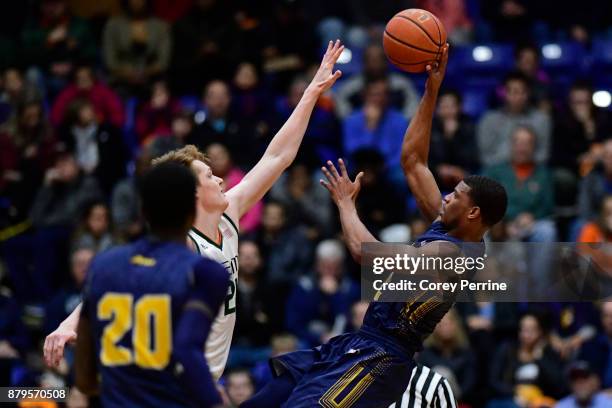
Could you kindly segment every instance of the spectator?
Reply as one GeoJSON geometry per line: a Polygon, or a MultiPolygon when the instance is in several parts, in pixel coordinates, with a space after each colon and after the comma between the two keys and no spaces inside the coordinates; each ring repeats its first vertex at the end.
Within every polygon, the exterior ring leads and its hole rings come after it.
{"type": "Polygon", "coordinates": [[[101,196],[100,190],[95,179],[85,175],[80,170],[76,160],[72,154],[66,152],[59,155],[54,166],[46,171],[44,184],[37,193],[30,212],[30,217],[35,230],[19,235],[5,242],[2,249],[8,272],[14,287],[16,298],[23,302],[31,301],[38,302],[48,300],[59,277],[58,273],[68,252],[67,244],[74,222],[84,204],[101,196]]]}
{"type": "Polygon", "coordinates": [[[331,201],[328,193],[319,185],[318,181],[322,175],[318,173],[312,174],[306,165],[301,163],[294,163],[272,188],[269,197],[282,203],[287,210],[289,223],[293,225],[301,225],[307,228],[309,237],[314,239],[331,234],[333,225],[331,201]]]}
{"type": "Polygon", "coordinates": [[[559,401],[554,408],[580,408],[584,407],[595,408],[604,408],[612,406],[612,396],[601,392],[601,381],[598,375],[593,369],[589,363],[585,361],[575,361],[569,368],[568,373],[572,394],[559,401]]]}
{"type": "Polygon", "coordinates": [[[462,102],[460,94],[454,91],[444,91],[439,94],[436,114],[432,126],[430,153],[430,165],[442,191],[451,191],[466,175],[477,172],[479,165],[478,158],[474,153],[477,149],[474,125],[468,117],[462,113],[462,102]]]}
{"type": "Polygon", "coordinates": [[[216,78],[221,78],[227,80],[233,71],[233,63],[237,60],[239,52],[236,29],[228,3],[221,0],[196,0],[188,13],[174,24],[173,29],[174,47],[172,67],[173,88],[180,94],[190,93],[195,89],[203,89],[205,84],[216,78]]]}
{"type": "Polygon", "coordinates": [[[468,14],[465,0],[445,0],[441,1],[433,0],[420,0],[416,2],[418,7],[429,11],[438,17],[445,29],[448,35],[448,41],[454,45],[464,45],[470,43],[472,39],[473,24],[468,14]]]}
{"type": "Polygon", "coordinates": [[[248,62],[243,62],[238,65],[233,79],[232,88],[232,111],[241,118],[258,123],[258,126],[266,126],[261,120],[265,117],[269,103],[269,96],[265,88],[260,84],[260,74],[254,63],[248,62]]]}
{"type": "Polygon", "coordinates": [[[96,56],[96,45],[87,23],[83,20],[70,14],[66,0],[42,0],[40,4],[39,13],[31,17],[22,33],[23,53],[28,65],[38,67],[43,77],[38,79],[47,86],[48,98],[52,99],[68,82],[75,61],[83,61],[92,62],[96,56]]]}
{"type": "Polygon", "coordinates": [[[75,156],[71,153],[62,153],[57,159],[54,167],[49,168],[45,174],[44,185],[39,189],[31,210],[31,216],[33,225],[39,228],[55,226],[64,227],[70,227],[74,225],[74,220],[78,218],[78,213],[85,203],[101,196],[97,181],[83,172],[79,165],[75,156]]]}
{"type": "Polygon", "coordinates": [[[343,245],[337,240],[324,240],[316,247],[315,273],[311,276],[302,276],[294,287],[287,302],[286,327],[301,340],[313,347],[326,342],[332,337],[341,333],[344,328],[351,304],[359,298],[359,286],[349,278],[345,276],[344,264],[345,256],[343,245]]]}
{"type": "Polygon", "coordinates": [[[150,94],[148,100],[138,108],[135,127],[137,135],[141,145],[145,145],[151,140],[157,137],[166,137],[172,135],[172,123],[173,119],[180,111],[180,105],[179,101],[172,97],[167,83],[163,80],[157,80],[150,86],[150,94]]]}
{"type": "MultiPolygon", "coordinates": [[[[293,335],[287,334],[274,335],[271,341],[271,351],[268,356],[272,358],[277,356],[295,351],[298,349],[298,341],[293,335]]],[[[257,382],[258,388],[260,388],[273,378],[273,375],[269,363],[269,359],[265,358],[263,361],[259,361],[255,366],[253,370],[253,374],[257,382]]]]}
{"type": "Polygon", "coordinates": [[[612,242],[612,195],[606,195],[601,202],[601,207],[600,214],[598,218],[583,225],[578,236],[577,242],[584,243],[597,243],[612,242]]]}
{"type": "Polygon", "coordinates": [[[343,124],[343,134],[344,152],[349,155],[361,148],[375,148],[383,155],[385,164],[390,171],[400,172],[398,151],[400,151],[404,133],[408,124],[403,115],[395,109],[389,106],[389,83],[384,78],[367,83],[364,90],[364,103],[363,107],[346,118],[343,124]]]}
{"type": "Polygon", "coordinates": [[[3,384],[17,385],[18,371],[23,368],[24,362],[23,360],[30,344],[28,333],[25,328],[21,318],[22,312],[21,308],[17,300],[8,288],[2,287],[0,290],[0,380],[3,384]]]}
{"type": "Polygon", "coordinates": [[[74,153],[79,166],[85,174],[94,176],[105,193],[109,195],[114,185],[125,176],[127,159],[127,150],[124,145],[122,132],[109,123],[99,122],[94,110],[94,106],[88,100],[77,100],[73,106],[73,116],[66,125],[61,135],[67,147],[74,153]]]}
{"type": "Polygon", "coordinates": [[[299,277],[306,274],[311,265],[312,245],[309,241],[302,227],[291,225],[287,223],[285,207],[280,203],[275,201],[270,201],[265,204],[262,219],[262,227],[253,234],[262,255],[266,269],[266,278],[271,287],[278,287],[278,299],[284,299],[288,286],[299,277]]]}
{"type": "Polygon", "coordinates": [[[152,156],[148,149],[143,149],[135,160],[135,169],[134,174],[122,180],[115,185],[112,193],[111,204],[112,226],[118,240],[124,242],[133,240],[141,235],[144,231],[144,222],[140,210],[140,198],[138,194],[138,185],[140,178],[150,167],[152,156]]]}
{"type": "Polygon", "coordinates": [[[603,388],[608,389],[612,388],[612,301],[601,302],[601,324],[602,330],[595,338],[587,342],[581,347],[578,358],[587,361],[592,369],[599,376],[603,388]]]}
{"type": "Polygon", "coordinates": [[[490,0],[481,3],[482,14],[493,30],[494,40],[502,42],[514,42],[521,43],[529,40],[531,35],[531,27],[534,17],[534,7],[533,3],[523,0],[490,0]]]}
{"type": "Polygon", "coordinates": [[[102,201],[93,201],[85,206],[81,220],[73,235],[73,252],[80,248],[91,248],[97,253],[108,249],[113,243],[112,237],[110,233],[110,216],[108,206],[102,201]]]}
{"type": "Polygon", "coordinates": [[[168,24],[159,19],[152,16],[151,4],[150,0],[122,0],[123,15],[112,17],[107,23],[104,29],[103,40],[103,58],[106,66],[110,72],[114,83],[128,93],[142,93],[146,85],[151,79],[164,73],[170,64],[171,40],[168,24]]]}
{"type": "MultiPolygon", "coordinates": [[[[534,399],[545,397],[557,398],[565,394],[565,385],[562,362],[560,358],[547,342],[547,333],[540,319],[532,314],[526,314],[521,318],[518,336],[518,343],[504,343],[498,349],[493,358],[490,373],[490,385],[498,397],[508,400],[516,398],[523,404],[530,402],[535,403],[534,399]],[[530,396],[527,402],[526,394],[530,396]]],[[[495,402],[499,404],[500,400],[493,402],[489,406],[496,406],[495,402]]]]}
{"type": "Polygon", "coordinates": [[[450,372],[454,378],[451,383],[455,382],[457,385],[457,389],[452,388],[457,400],[463,400],[475,390],[476,380],[476,361],[474,353],[470,348],[467,336],[461,324],[460,315],[454,310],[450,310],[441,320],[425,343],[425,347],[423,351],[418,354],[418,363],[431,367],[436,370],[442,367],[450,372]]]}
{"type": "Polygon", "coordinates": [[[226,389],[229,400],[233,407],[238,407],[243,402],[251,398],[255,391],[255,385],[254,380],[249,371],[245,369],[236,369],[229,372],[226,376],[226,389]]]}
{"type": "Polygon", "coordinates": [[[274,74],[276,85],[283,90],[299,72],[303,68],[316,60],[317,44],[315,33],[304,17],[300,5],[293,2],[275,2],[272,7],[270,44],[266,47],[264,54],[263,71],[269,74],[274,74]]]}
{"type": "Polygon", "coordinates": [[[544,112],[548,112],[551,108],[550,93],[550,77],[540,68],[540,55],[539,48],[534,45],[527,44],[516,47],[515,54],[515,69],[524,75],[530,82],[531,91],[530,94],[530,103],[544,112]]]}
{"type": "Polygon", "coordinates": [[[362,107],[365,103],[365,91],[369,83],[376,81],[387,79],[390,96],[390,105],[402,112],[405,117],[411,117],[416,110],[418,103],[418,96],[412,83],[407,77],[395,72],[390,72],[388,63],[382,47],[377,44],[371,44],[364,50],[363,59],[363,73],[357,74],[347,80],[337,88],[336,97],[336,111],[341,118],[346,118],[354,111],[362,107]]]}
{"type": "Polygon", "coordinates": [[[10,119],[15,114],[19,107],[27,101],[41,100],[41,96],[39,91],[35,85],[25,79],[20,69],[16,67],[7,67],[2,74],[2,91],[0,95],[0,123],[3,123],[10,119]]]}
{"type": "Polygon", "coordinates": [[[505,217],[511,222],[509,226],[513,237],[526,238],[533,242],[551,242],[555,240],[556,232],[555,224],[550,218],[553,212],[553,194],[550,170],[545,165],[535,163],[536,137],[532,130],[526,127],[517,127],[512,134],[512,150],[510,162],[490,167],[485,170],[485,174],[503,184],[508,194],[508,206],[505,217]]]}
{"type": "Polygon", "coordinates": [[[70,269],[71,279],[70,284],[58,290],[55,295],[46,307],[45,322],[45,333],[49,333],[56,329],[61,322],[71,313],[81,301],[81,292],[85,281],[86,273],[92,260],[95,255],[95,249],[87,247],[76,248],[71,254],[70,259],[70,269]]]}
{"type": "Polygon", "coordinates": [[[205,87],[203,98],[203,103],[205,110],[205,120],[197,126],[192,135],[187,141],[188,144],[194,144],[201,150],[205,150],[211,143],[220,143],[225,145],[233,156],[236,164],[244,168],[251,168],[259,157],[259,149],[255,145],[255,140],[251,126],[247,123],[234,117],[229,110],[231,102],[231,96],[228,85],[224,81],[214,80],[205,87]]]}
{"type": "Polygon", "coordinates": [[[548,116],[528,105],[530,91],[528,79],[521,73],[510,73],[504,81],[505,88],[504,105],[501,109],[485,113],[478,124],[477,131],[477,138],[481,163],[487,166],[503,163],[509,158],[511,151],[510,145],[514,128],[519,125],[532,127],[537,140],[535,156],[536,163],[545,163],[549,157],[551,124],[548,116]]]}
{"type": "Polygon", "coordinates": [[[405,198],[387,178],[384,171],[385,163],[383,158],[378,151],[369,149],[363,149],[354,153],[352,160],[355,173],[363,171],[364,175],[361,180],[361,189],[356,202],[357,209],[363,222],[366,226],[373,234],[377,235],[383,228],[396,223],[405,221],[405,215],[406,211],[405,198]],[[380,197],[386,197],[382,201],[380,197]]]}
{"type": "Polygon", "coordinates": [[[558,112],[555,122],[552,156],[554,165],[571,172],[575,178],[589,174],[600,154],[600,143],[609,138],[612,124],[608,112],[595,106],[592,101],[593,91],[589,84],[582,82],[575,82],[569,92],[567,106],[558,112]]]}
{"type": "MultiPolygon", "coordinates": [[[[320,100],[317,104],[312,114],[302,143],[300,147],[300,154],[304,162],[317,167],[328,160],[335,160],[340,156],[342,149],[341,133],[340,124],[332,109],[320,100]]],[[[281,128],[296,107],[300,100],[309,83],[304,77],[296,77],[291,84],[289,90],[287,97],[279,100],[275,107],[275,116],[272,122],[272,126],[275,131],[281,128]]]]}
{"type": "Polygon", "coordinates": [[[600,207],[606,195],[612,194],[612,140],[606,140],[603,145],[600,161],[590,173],[580,181],[578,200],[578,208],[580,220],[591,221],[598,219],[600,207]]]}
{"type": "Polygon", "coordinates": [[[63,124],[67,118],[67,114],[72,103],[80,99],[88,100],[93,106],[98,120],[102,122],[107,122],[118,128],[122,127],[124,122],[124,113],[122,103],[117,94],[96,78],[92,67],[88,65],[83,65],[75,69],[73,82],[60,92],[53,105],[50,115],[50,119],[54,126],[59,126],[63,124]]]}
{"type": "Polygon", "coordinates": [[[363,321],[370,303],[363,300],[355,302],[351,307],[350,318],[350,324],[349,328],[353,331],[359,330],[363,324],[363,321]]]}
{"type": "MultiPolygon", "coordinates": [[[[223,179],[224,183],[224,190],[226,191],[237,185],[246,175],[241,169],[234,165],[230,153],[226,147],[219,143],[213,143],[206,148],[206,153],[210,161],[210,166],[214,175],[223,179]]],[[[247,212],[240,218],[239,223],[241,233],[246,234],[253,232],[260,225],[263,207],[263,203],[259,201],[247,212]]]]}
{"type": "Polygon", "coordinates": [[[14,116],[0,129],[0,194],[7,202],[0,216],[0,228],[19,223],[26,218],[39,185],[45,172],[53,163],[55,152],[56,142],[51,125],[45,120],[42,104],[38,101],[25,101],[17,106],[14,116]]]}
{"type": "Polygon", "coordinates": [[[268,290],[263,280],[262,259],[258,246],[255,242],[247,240],[241,240],[239,245],[240,275],[237,287],[237,322],[233,337],[234,347],[241,346],[261,347],[268,345],[272,334],[272,330],[281,327],[275,327],[274,310],[270,307],[272,294],[268,290]]]}

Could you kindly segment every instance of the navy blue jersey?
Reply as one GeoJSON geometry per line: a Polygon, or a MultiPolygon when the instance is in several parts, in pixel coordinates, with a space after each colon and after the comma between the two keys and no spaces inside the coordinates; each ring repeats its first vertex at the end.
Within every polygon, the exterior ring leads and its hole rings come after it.
{"type": "MultiPolygon", "coordinates": [[[[454,303],[454,297],[446,294],[443,297],[436,293],[422,291],[416,294],[413,298],[406,302],[372,302],[369,307],[364,318],[363,330],[383,334],[388,341],[400,346],[410,354],[421,350],[423,341],[433,330],[438,323],[454,303]]],[[[484,244],[470,244],[467,248],[463,241],[448,235],[448,228],[440,221],[434,221],[428,230],[415,240],[414,246],[418,247],[434,241],[446,241],[456,244],[468,255],[474,257],[481,256],[484,252],[484,244]]],[[[448,281],[455,279],[470,279],[474,271],[461,275],[449,276],[448,281]]]]}
{"type": "MultiPolygon", "coordinates": [[[[97,256],[89,269],[84,298],[83,314],[90,319],[101,377],[101,397],[104,406],[136,406],[181,407],[190,405],[177,376],[182,372],[173,353],[173,341],[176,337],[177,326],[186,303],[193,294],[197,280],[198,290],[202,290],[202,281],[207,282],[213,287],[227,290],[228,272],[215,262],[201,257],[179,243],[157,241],[146,238],[135,243],[115,248],[97,256]],[[215,285],[224,280],[224,286],[215,285]]],[[[218,296],[204,297],[203,308],[211,308],[207,312],[213,316],[217,313],[225,295],[224,291],[218,296]]]]}

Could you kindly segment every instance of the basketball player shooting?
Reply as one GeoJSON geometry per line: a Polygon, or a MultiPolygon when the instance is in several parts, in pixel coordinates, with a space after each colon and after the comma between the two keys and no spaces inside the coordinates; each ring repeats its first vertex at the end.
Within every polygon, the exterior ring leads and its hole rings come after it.
{"type": "MultiPolygon", "coordinates": [[[[329,43],[319,68],[292,114],[271,141],[261,159],[246,175],[241,182],[225,193],[222,188],[222,179],[214,175],[207,163],[207,158],[192,145],[170,152],[154,161],[154,165],[167,162],[179,163],[191,169],[197,177],[196,217],[194,225],[188,234],[187,243],[195,251],[224,265],[230,274],[230,286],[225,302],[214,321],[206,345],[206,358],[215,380],[219,379],[225,367],[229,351],[236,318],[236,287],[238,275],[238,221],[242,215],[249,211],[269,190],[295,158],[307,128],[313,110],[320,96],[330,88],[342,74],[339,70],[334,71],[334,66],[344,49],[344,45],[339,40],[329,43]]],[[[51,366],[57,366],[62,358],[65,344],[76,340],[76,332],[81,305],[52,333],[45,339],[44,354],[46,363],[51,366]]]]}
{"type": "MultiPolygon", "coordinates": [[[[327,343],[315,348],[286,354],[271,360],[275,378],[240,408],[274,407],[309,408],[313,406],[367,408],[386,406],[400,400],[415,364],[413,354],[422,349],[422,344],[454,302],[454,297],[441,299],[424,292],[419,301],[405,302],[372,302],[368,309],[361,329],[357,332],[334,337],[327,343]]],[[[439,63],[427,65],[428,81],[419,107],[404,137],[401,153],[401,162],[405,176],[421,211],[432,226],[416,240],[408,256],[435,255],[455,255],[459,253],[464,242],[481,243],[485,232],[502,218],[506,210],[507,200],[505,189],[494,180],[479,176],[469,176],[459,183],[452,192],[443,198],[431,172],[427,166],[432,119],[438,93],[444,76],[448,58],[448,45],[444,45],[439,63]]],[[[340,174],[331,162],[323,169],[328,181],[320,181],[328,190],[339,209],[344,236],[353,257],[360,261],[362,242],[377,242],[358,217],[355,201],[359,191],[361,174],[353,182],[349,179],[344,162],[339,160],[340,174]]],[[[485,245],[475,245],[482,252],[471,256],[481,256],[485,245]]]]}

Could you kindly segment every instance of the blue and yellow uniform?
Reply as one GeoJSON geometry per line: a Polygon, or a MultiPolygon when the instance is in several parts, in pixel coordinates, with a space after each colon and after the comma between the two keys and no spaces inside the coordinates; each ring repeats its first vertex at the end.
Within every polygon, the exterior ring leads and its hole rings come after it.
{"type": "Polygon", "coordinates": [[[220,402],[203,356],[204,342],[211,322],[221,306],[228,288],[228,272],[220,264],[199,256],[180,243],[156,241],[152,238],[145,238],[135,243],[115,248],[99,255],[93,261],[89,271],[84,296],[83,314],[90,321],[101,378],[101,399],[105,407],[131,406],[183,407],[197,405],[204,399],[210,399],[211,403],[220,402]],[[207,390],[202,399],[188,394],[184,387],[197,381],[207,390]],[[203,316],[204,326],[189,326],[194,320],[184,321],[189,315],[203,316]],[[197,356],[186,355],[189,341],[194,343],[197,356]],[[190,365],[190,361],[199,361],[205,370],[190,365]]]}
{"type": "MultiPolygon", "coordinates": [[[[446,296],[441,298],[434,293],[424,292],[408,302],[372,302],[367,311],[362,327],[358,332],[339,336],[316,348],[279,356],[270,362],[276,375],[288,372],[297,383],[290,397],[282,406],[294,408],[321,406],[328,408],[371,408],[388,406],[401,397],[409,380],[414,366],[413,355],[422,348],[422,343],[453,304],[455,300],[446,296]]],[[[464,242],[446,234],[449,230],[438,220],[432,224],[428,230],[415,241],[414,246],[420,246],[435,241],[447,241],[462,246],[464,242]]],[[[485,247],[480,245],[479,256],[485,247]]],[[[470,277],[463,275],[463,280],[470,277]]]]}

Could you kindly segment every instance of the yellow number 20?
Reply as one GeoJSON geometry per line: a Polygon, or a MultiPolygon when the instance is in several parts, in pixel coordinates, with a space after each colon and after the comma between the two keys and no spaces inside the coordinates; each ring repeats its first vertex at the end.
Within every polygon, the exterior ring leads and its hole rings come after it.
{"type": "Polygon", "coordinates": [[[101,320],[111,320],[104,329],[101,341],[100,359],[104,366],[115,366],[126,365],[134,363],[140,367],[150,369],[164,369],[170,361],[170,355],[172,347],[170,297],[169,295],[144,295],[137,301],[132,311],[133,296],[129,294],[112,292],[104,295],[97,304],[97,317],[101,320]],[[132,327],[132,342],[134,351],[117,344],[132,327]],[[152,332],[151,327],[152,321],[154,327],[152,332]]]}

